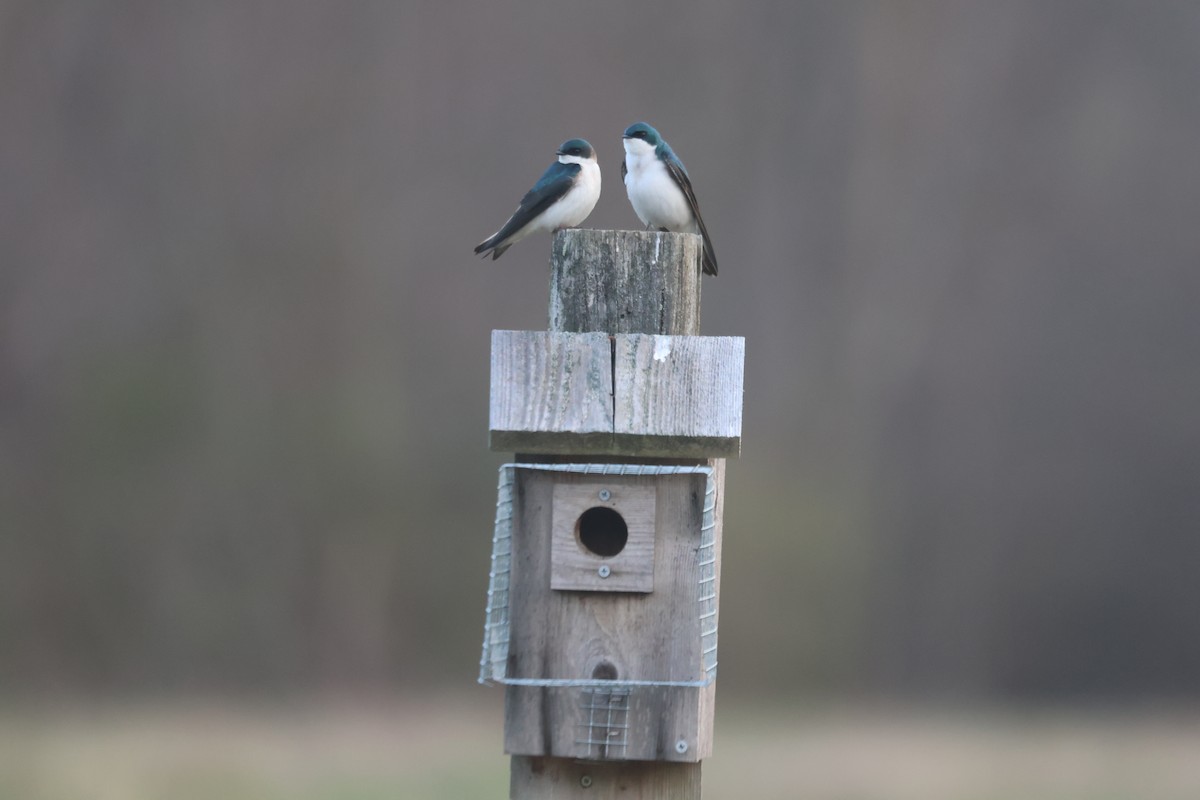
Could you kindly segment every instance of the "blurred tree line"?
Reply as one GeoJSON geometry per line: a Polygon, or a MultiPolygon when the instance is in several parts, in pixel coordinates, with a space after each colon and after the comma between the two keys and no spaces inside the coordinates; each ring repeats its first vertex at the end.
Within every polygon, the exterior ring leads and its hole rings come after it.
{"type": "Polygon", "coordinates": [[[212,2],[8,2],[0,8],[0,685],[5,692],[158,692],[458,685],[472,680],[482,622],[497,455],[486,451],[487,331],[545,327],[545,239],[525,241],[497,264],[469,259],[469,248],[501,223],[563,138],[586,135],[598,147],[606,191],[588,226],[638,227],[619,183],[620,129],[639,118],[656,124],[688,163],[722,260],[721,278],[706,282],[705,331],[748,337],[745,456],[730,466],[721,637],[723,687],[998,698],[1156,698],[1200,691],[1200,228],[1200,7],[1186,2],[629,3],[576,8],[554,3],[212,2]]]}

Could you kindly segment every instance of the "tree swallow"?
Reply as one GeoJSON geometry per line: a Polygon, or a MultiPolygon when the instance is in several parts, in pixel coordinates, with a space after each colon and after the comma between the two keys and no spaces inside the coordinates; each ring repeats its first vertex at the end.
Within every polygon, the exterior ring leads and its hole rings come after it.
{"type": "Polygon", "coordinates": [[[703,237],[703,273],[716,276],[717,264],[714,250],[686,169],[668,144],[652,126],[638,121],[623,132],[623,144],[626,155],[622,163],[622,178],[627,190],[628,197],[638,217],[648,227],[664,231],[698,233],[703,237]]]}
{"type": "Polygon", "coordinates": [[[486,254],[490,251],[493,259],[499,258],[508,248],[531,233],[555,231],[576,226],[583,222],[594,208],[601,190],[601,177],[595,153],[590,143],[583,139],[570,139],[562,144],[556,152],[557,158],[520,202],[518,208],[499,230],[473,249],[476,254],[486,254]]]}

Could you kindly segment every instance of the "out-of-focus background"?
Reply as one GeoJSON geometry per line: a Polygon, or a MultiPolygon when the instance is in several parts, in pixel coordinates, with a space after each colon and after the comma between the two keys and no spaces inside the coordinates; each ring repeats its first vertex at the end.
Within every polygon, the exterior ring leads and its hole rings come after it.
{"type": "Polygon", "coordinates": [[[7,797],[501,797],[506,792],[499,691],[475,687],[499,454],[487,450],[488,331],[546,327],[548,237],[524,240],[497,262],[475,260],[470,249],[501,224],[567,137],[585,136],[597,147],[605,189],[588,227],[639,228],[619,180],[620,132],[637,119],[654,123],[688,164],[722,268],[704,287],[704,333],[747,337],[744,455],[728,469],[716,756],[704,767],[710,796],[849,798],[1194,798],[1200,788],[1200,437],[1200,6],[1190,2],[526,3],[462,2],[32,2],[0,4],[0,795],[7,797]]]}

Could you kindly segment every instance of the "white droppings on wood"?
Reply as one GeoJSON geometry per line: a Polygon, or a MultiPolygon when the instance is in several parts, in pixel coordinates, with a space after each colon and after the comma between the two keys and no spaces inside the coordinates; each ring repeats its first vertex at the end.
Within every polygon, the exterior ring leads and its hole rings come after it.
{"type": "Polygon", "coordinates": [[[614,336],[614,404],[615,448],[625,453],[738,457],[740,451],[743,390],[744,338],[736,337],[627,335],[614,336]]]}
{"type": "Polygon", "coordinates": [[[666,360],[669,356],[671,352],[671,337],[655,335],[654,340],[654,346],[653,357],[654,361],[659,362],[666,360]]]}

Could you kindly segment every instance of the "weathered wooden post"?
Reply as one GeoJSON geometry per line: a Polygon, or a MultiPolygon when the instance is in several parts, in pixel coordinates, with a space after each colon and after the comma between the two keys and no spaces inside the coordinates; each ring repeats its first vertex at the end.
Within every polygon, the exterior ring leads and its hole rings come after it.
{"type": "Polygon", "coordinates": [[[511,799],[700,798],[700,761],[712,753],[725,457],[739,455],[744,341],[739,337],[699,337],[701,238],[692,234],[568,229],[554,235],[549,331],[494,331],[492,336],[490,425],[491,449],[517,453],[501,470],[480,681],[506,685],[505,750],[512,755],[511,799]]]}

